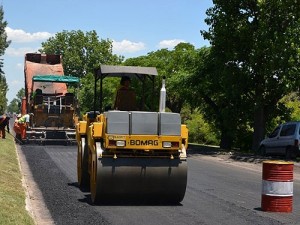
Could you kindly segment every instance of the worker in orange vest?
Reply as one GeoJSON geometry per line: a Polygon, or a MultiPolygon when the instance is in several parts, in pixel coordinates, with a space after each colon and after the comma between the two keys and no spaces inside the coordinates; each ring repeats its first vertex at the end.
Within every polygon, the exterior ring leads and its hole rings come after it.
{"type": "Polygon", "coordinates": [[[14,123],[14,131],[17,133],[15,134],[20,134],[22,139],[26,139],[26,128],[29,127],[30,117],[30,116],[34,114],[31,113],[30,114],[26,114],[22,116],[20,113],[17,117],[17,118],[14,123]]]}

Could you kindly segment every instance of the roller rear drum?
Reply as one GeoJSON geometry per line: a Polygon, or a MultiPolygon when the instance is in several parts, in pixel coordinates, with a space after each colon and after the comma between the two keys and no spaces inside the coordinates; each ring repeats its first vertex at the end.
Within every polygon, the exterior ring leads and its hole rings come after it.
{"type": "Polygon", "coordinates": [[[111,158],[102,158],[96,159],[94,155],[92,162],[91,191],[92,200],[94,203],[110,201],[119,201],[123,200],[130,201],[144,201],[159,202],[178,203],[183,200],[185,194],[187,181],[187,164],[186,160],[161,158],[119,158],[115,159],[111,158]]]}

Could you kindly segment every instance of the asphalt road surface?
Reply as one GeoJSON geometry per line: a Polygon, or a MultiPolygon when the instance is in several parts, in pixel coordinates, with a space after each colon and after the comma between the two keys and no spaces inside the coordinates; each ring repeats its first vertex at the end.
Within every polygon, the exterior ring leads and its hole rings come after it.
{"type": "MultiPolygon", "coordinates": [[[[294,182],[293,213],[271,213],[261,211],[261,190],[262,186],[261,169],[261,164],[252,164],[244,162],[236,162],[206,155],[193,154],[188,156],[188,183],[185,197],[181,204],[175,205],[120,204],[102,205],[92,205],[89,193],[80,191],[77,185],[76,160],[77,146],[51,146],[23,145],[18,147],[25,157],[37,188],[42,194],[45,204],[48,209],[55,224],[90,224],[151,225],[183,225],[204,224],[215,225],[219,224],[250,225],[300,224],[300,181],[297,174],[294,182]]],[[[34,201],[35,192],[31,190],[31,197],[34,201]]]]}

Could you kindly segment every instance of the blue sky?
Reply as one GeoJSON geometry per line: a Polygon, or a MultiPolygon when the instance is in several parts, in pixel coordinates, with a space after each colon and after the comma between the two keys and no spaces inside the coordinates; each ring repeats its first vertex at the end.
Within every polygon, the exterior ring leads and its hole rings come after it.
{"type": "Polygon", "coordinates": [[[9,88],[7,96],[9,102],[15,97],[17,93],[24,85],[24,74],[23,70],[25,53],[31,52],[35,52],[41,47],[41,43],[57,33],[62,31],[81,30],[84,32],[95,30],[100,39],[109,39],[113,41],[113,53],[125,56],[127,58],[145,55],[149,52],[164,48],[174,49],[172,48],[180,42],[187,42],[192,44],[198,48],[210,44],[201,37],[200,30],[209,29],[203,20],[206,18],[206,10],[213,5],[212,0],[153,0],[149,1],[143,0],[89,0],[85,1],[79,0],[54,0],[48,1],[44,0],[0,0],[4,11],[4,18],[8,23],[6,31],[8,35],[8,39],[12,41],[4,56],[4,70],[9,88]]]}

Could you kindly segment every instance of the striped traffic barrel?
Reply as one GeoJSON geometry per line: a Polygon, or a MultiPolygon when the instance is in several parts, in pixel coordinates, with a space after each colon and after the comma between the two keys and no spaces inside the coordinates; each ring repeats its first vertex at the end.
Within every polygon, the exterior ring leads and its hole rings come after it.
{"type": "Polygon", "coordinates": [[[276,212],[292,212],[293,200],[293,169],[294,165],[293,162],[281,161],[263,161],[262,180],[262,191],[261,208],[263,211],[276,212]]]}

